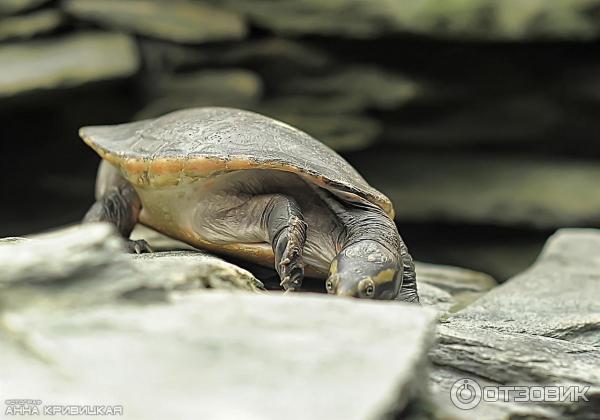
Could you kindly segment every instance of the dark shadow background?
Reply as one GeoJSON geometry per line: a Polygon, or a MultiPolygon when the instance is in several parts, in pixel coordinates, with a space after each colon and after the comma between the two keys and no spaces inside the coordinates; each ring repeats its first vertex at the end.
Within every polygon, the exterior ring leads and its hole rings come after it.
{"type": "Polygon", "coordinates": [[[513,22],[517,30],[503,24],[498,10],[473,2],[473,6],[450,12],[434,9],[420,13],[422,20],[397,22],[374,5],[369,11],[347,7],[320,11],[315,3],[283,1],[270,13],[263,0],[214,2],[208,9],[194,10],[211,2],[123,1],[119,9],[107,1],[32,1],[25,7],[0,6],[0,28],[0,236],[20,236],[79,221],[93,201],[93,187],[98,158],[76,135],[82,125],[112,124],[159,115],[178,108],[207,105],[223,105],[252,109],[293,124],[335,148],[361,171],[368,181],[391,196],[397,209],[397,223],[416,260],[458,265],[484,271],[504,280],[532,264],[547,237],[560,227],[596,227],[600,219],[600,190],[597,186],[599,148],[600,64],[598,37],[600,18],[596,8],[574,5],[568,26],[559,24],[551,5],[542,6],[513,22]],[[77,64],[99,59],[108,69],[115,63],[111,74],[85,76],[77,64]],[[80,50],[70,50],[68,42],[92,31],[92,36],[80,50]],[[219,27],[222,12],[244,24],[245,33],[236,32],[227,20],[219,27]],[[203,15],[217,27],[207,36],[197,15],[203,15]],[[94,36],[108,34],[118,37],[96,49],[94,36]],[[129,41],[129,54],[110,45],[129,41]],[[327,30],[326,19],[348,22],[346,26],[337,23],[327,30]],[[117,67],[125,60],[134,67],[124,72],[117,67]],[[40,24],[48,13],[55,18],[40,24]],[[164,26],[157,33],[156,21],[164,26]]]}

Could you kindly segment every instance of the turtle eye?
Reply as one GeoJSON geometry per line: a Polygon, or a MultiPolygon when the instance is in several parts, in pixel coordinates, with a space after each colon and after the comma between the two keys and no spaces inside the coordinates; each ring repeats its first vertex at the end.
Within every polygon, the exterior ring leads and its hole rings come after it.
{"type": "Polygon", "coordinates": [[[327,292],[330,293],[335,293],[335,289],[337,284],[337,275],[332,275],[327,279],[325,284],[327,292]]]}
{"type": "Polygon", "coordinates": [[[364,297],[370,298],[374,296],[375,290],[375,286],[372,280],[373,279],[368,278],[363,280],[359,283],[359,290],[360,294],[364,297]]]}
{"type": "Polygon", "coordinates": [[[333,293],[333,283],[329,278],[326,282],[326,288],[329,293],[333,293]]]}

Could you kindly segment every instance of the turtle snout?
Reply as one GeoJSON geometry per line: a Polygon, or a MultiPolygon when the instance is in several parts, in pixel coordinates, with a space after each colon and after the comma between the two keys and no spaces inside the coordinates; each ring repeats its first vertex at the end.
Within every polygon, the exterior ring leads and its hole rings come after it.
{"type": "Polygon", "coordinates": [[[327,279],[325,284],[327,292],[330,294],[333,294],[341,296],[358,297],[356,285],[348,284],[342,281],[342,277],[338,274],[331,274],[327,279]]]}
{"type": "Polygon", "coordinates": [[[328,293],[335,294],[339,296],[343,296],[370,299],[375,297],[376,289],[376,285],[371,277],[366,277],[357,281],[354,279],[351,281],[344,281],[340,275],[334,275],[327,279],[326,285],[328,293]]]}
{"type": "Polygon", "coordinates": [[[358,281],[344,282],[339,284],[336,290],[336,294],[340,296],[345,296],[366,299],[372,299],[375,297],[376,289],[376,285],[371,277],[366,277],[358,281]]]}
{"type": "Polygon", "coordinates": [[[347,285],[341,285],[339,286],[338,286],[335,292],[336,295],[341,296],[353,297],[357,297],[357,291],[355,287],[350,287],[347,285]]]}

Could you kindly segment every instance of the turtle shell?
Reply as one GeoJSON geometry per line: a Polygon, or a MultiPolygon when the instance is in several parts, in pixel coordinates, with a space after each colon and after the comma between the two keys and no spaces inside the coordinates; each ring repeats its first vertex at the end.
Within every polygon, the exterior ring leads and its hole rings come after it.
{"type": "Polygon", "coordinates": [[[273,169],[292,172],[348,201],[370,202],[380,207],[393,219],[394,213],[392,204],[386,196],[369,185],[351,165],[334,151],[309,135],[287,124],[256,113],[237,109],[214,107],[206,107],[176,111],[157,118],[117,125],[82,127],[79,134],[101,157],[120,169],[123,174],[135,187],[155,187],[179,184],[229,171],[247,169],[273,169]]]}

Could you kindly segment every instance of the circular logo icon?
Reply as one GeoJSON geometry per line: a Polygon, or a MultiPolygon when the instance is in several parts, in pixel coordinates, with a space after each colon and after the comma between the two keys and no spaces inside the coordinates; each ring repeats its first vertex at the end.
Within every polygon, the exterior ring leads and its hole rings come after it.
{"type": "Polygon", "coordinates": [[[463,378],[456,381],[452,386],[450,392],[450,398],[453,404],[458,408],[464,410],[474,409],[480,402],[482,398],[482,390],[479,384],[474,380],[466,378],[463,378]]]}

